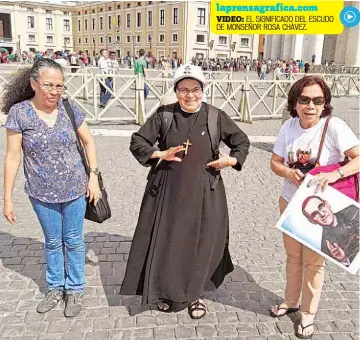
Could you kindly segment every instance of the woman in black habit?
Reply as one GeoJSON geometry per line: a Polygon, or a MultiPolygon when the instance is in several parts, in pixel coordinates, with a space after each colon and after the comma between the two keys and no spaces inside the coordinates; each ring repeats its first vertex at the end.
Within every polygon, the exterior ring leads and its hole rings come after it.
{"type": "MultiPolygon", "coordinates": [[[[165,106],[166,110],[172,109],[171,118],[164,116],[164,107],[160,108],[132,137],[130,149],[137,160],[144,166],[152,166],[142,203],[137,227],[135,231],[125,276],[120,293],[124,295],[142,295],[142,304],[156,304],[159,310],[167,312],[176,312],[188,307],[190,317],[198,319],[206,315],[206,307],[201,297],[203,292],[212,291],[221,285],[226,275],[234,269],[228,249],[229,237],[229,221],[225,188],[220,175],[220,170],[230,166],[240,171],[247,156],[250,144],[247,135],[222,111],[218,110],[217,131],[219,141],[223,141],[231,150],[229,156],[220,152],[218,159],[213,159],[212,144],[208,124],[209,105],[202,102],[205,80],[203,73],[197,65],[183,65],[175,72],[174,87],[178,101],[171,106],[165,106]],[[170,123],[167,133],[162,127],[170,118],[170,123]],[[158,140],[159,149],[153,146],[158,140]]],[[[211,108],[210,115],[214,112],[211,108]]]]}

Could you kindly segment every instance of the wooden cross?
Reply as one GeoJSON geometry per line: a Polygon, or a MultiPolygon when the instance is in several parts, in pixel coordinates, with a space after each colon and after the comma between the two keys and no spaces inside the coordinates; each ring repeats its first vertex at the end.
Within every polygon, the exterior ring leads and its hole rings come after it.
{"type": "Polygon", "coordinates": [[[188,138],[187,141],[183,143],[185,147],[185,155],[187,155],[188,151],[188,147],[192,145],[189,140],[188,138]]]}

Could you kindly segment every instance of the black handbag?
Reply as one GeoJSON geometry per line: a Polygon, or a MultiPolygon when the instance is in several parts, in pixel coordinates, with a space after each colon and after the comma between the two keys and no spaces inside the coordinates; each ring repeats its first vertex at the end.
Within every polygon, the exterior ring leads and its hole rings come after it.
{"type": "MultiPolygon", "coordinates": [[[[85,215],[85,219],[95,222],[99,223],[103,222],[111,217],[111,210],[108,201],[108,197],[106,191],[104,187],[101,172],[98,176],[99,185],[101,192],[101,196],[96,206],[94,205],[94,201],[90,202],[87,198],[87,202],[85,215]]],[[[63,103],[66,111],[71,121],[76,136],[77,142],[76,141],[78,151],[80,155],[88,177],[90,173],[89,170],[89,166],[84,148],[80,140],[77,129],[74,115],[73,111],[67,98],[63,98],[63,103]]]]}

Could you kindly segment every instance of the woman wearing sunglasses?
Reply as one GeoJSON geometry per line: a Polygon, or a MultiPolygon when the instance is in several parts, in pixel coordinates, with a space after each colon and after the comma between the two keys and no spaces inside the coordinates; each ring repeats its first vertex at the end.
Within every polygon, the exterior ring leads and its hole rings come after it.
{"type": "MultiPolygon", "coordinates": [[[[277,175],[284,178],[284,184],[279,204],[282,214],[297,189],[306,173],[314,167],[318,152],[323,129],[326,118],[332,114],[331,97],[331,91],[323,79],[313,76],[307,76],[295,82],[289,92],[288,101],[288,110],[293,118],[286,121],[281,128],[274,147],[271,162],[271,169],[277,175]],[[306,161],[313,166],[304,166],[304,159],[298,155],[306,155],[306,161]]],[[[324,258],[287,235],[283,234],[284,245],[287,257],[286,266],[286,275],[287,279],[284,300],[280,305],[272,307],[270,314],[274,317],[280,317],[294,311],[301,311],[301,321],[296,331],[296,337],[304,339],[310,339],[314,331],[313,322],[317,311],[324,279],[324,258]]],[[[332,117],[329,123],[321,156],[319,161],[320,165],[328,165],[340,162],[346,155],[352,160],[337,171],[316,175],[312,181],[318,185],[318,189],[324,190],[329,183],[333,183],[341,178],[355,174],[359,172],[359,140],[346,123],[337,117],[332,117]]]]}

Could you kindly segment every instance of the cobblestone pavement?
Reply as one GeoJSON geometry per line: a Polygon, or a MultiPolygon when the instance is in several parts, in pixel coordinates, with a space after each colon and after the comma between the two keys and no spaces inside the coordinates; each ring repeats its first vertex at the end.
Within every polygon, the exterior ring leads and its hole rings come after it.
{"type": "MultiPolygon", "coordinates": [[[[271,144],[253,143],[244,170],[240,173],[230,170],[224,171],[224,179],[227,191],[230,219],[230,239],[231,253],[236,269],[215,293],[207,295],[208,315],[199,321],[191,320],[185,311],[177,314],[165,314],[149,310],[141,310],[138,297],[122,297],[118,295],[124,272],[148,171],[137,163],[128,151],[129,137],[108,137],[96,136],[98,155],[113,210],[113,218],[102,225],[85,222],[85,239],[87,247],[86,280],[87,287],[84,299],[84,309],[75,320],[64,319],[62,305],[45,315],[36,313],[35,307],[43,296],[45,267],[43,237],[39,224],[23,191],[23,179],[19,174],[14,193],[18,222],[13,227],[0,218],[0,338],[24,340],[91,339],[97,340],[148,339],[215,339],[262,340],[295,339],[293,321],[298,320],[298,315],[275,320],[268,315],[268,307],[281,300],[284,289],[284,252],[279,231],[273,228],[278,218],[277,203],[282,182],[269,171],[271,144]]],[[[339,269],[329,263],[326,269],[326,279],[316,323],[315,340],[359,339],[359,290],[358,277],[339,269]]],[[[339,99],[335,112],[349,123],[358,134],[359,117],[357,111],[350,111],[358,105],[346,99],[339,99]]],[[[253,129],[255,125],[243,125],[245,131],[254,135],[274,135],[260,129],[253,129]]],[[[5,156],[5,130],[0,128],[0,160],[5,156]]],[[[280,121],[265,121],[277,124],[271,129],[278,129],[280,121]]],[[[3,205],[1,193],[0,198],[1,210],[3,205]]],[[[1,173],[0,183],[4,182],[1,173]]]]}

